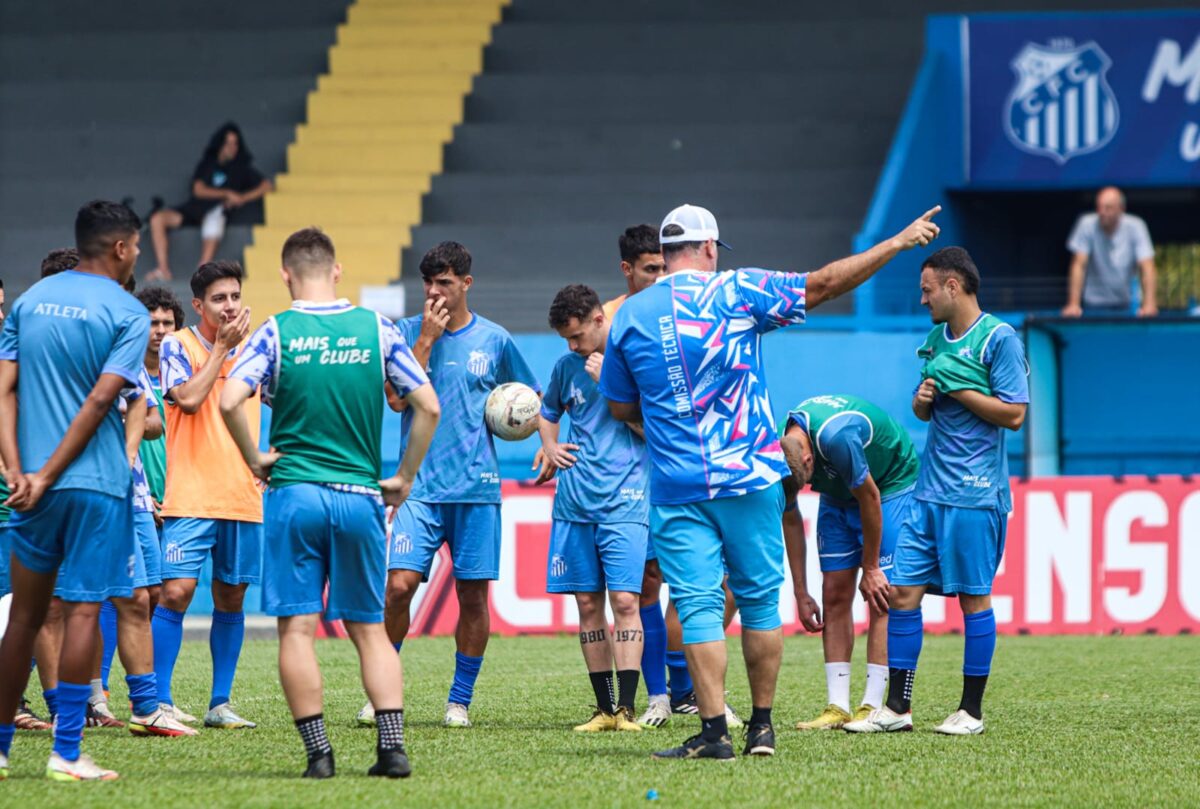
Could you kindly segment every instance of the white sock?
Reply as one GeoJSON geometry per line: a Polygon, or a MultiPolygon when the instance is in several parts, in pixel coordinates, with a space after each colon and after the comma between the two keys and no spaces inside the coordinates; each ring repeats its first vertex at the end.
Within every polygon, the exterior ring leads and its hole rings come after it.
{"type": "Polygon", "coordinates": [[[663,694],[659,695],[649,695],[648,700],[651,704],[660,702],[669,705],[670,700],[668,694],[663,694]]]}
{"type": "Polygon", "coordinates": [[[863,703],[877,708],[883,705],[885,689],[889,678],[889,668],[885,665],[867,663],[867,680],[863,699],[863,703]]]}
{"type": "Polygon", "coordinates": [[[825,667],[828,697],[828,703],[835,705],[848,713],[850,712],[850,682],[851,666],[850,662],[826,662],[825,667]]]}
{"type": "Polygon", "coordinates": [[[102,682],[100,678],[90,680],[91,694],[88,700],[88,704],[93,705],[106,702],[107,698],[104,694],[102,682]]]}

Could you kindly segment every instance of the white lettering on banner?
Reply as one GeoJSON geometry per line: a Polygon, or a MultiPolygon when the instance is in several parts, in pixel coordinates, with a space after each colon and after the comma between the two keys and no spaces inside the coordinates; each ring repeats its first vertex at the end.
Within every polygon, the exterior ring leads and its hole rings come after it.
{"type": "Polygon", "coordinates": [[[1055,495],[1050,492],[1030,492],[1025,500],[1026,537],[1036,537],[1038,541],[1026,543],[1026,589],[1025,620],[1034,623],[1048,623],[1054,620],[1053,593],[1056,578],[1063,593],[1063,618],[1069,622],[1085,623],[1091,620],[1092,566],[1092,495],[1088,492],[1071,492],[1064,495],[1065,516],[1059,511],[1055,495]]]}
{"type": "Polygon", "coordinates": [[[1166,38],[1160,41],[1143,86],[1142,97],[1145,102],[1152,103],[1157,101],[1164,81],[1176,87],[1186,86],[1185,99],[1190,104],[1200,103],[1200,37],[1198,37],[1185,59],[1181,59],[1181,48],[1178,42],[1166,38]]]}
{"type": "Polygon", "coordinates": [[[1200,492],[1195,492],[1187,497],[1181,505],[1179,513],[1179,535],[1178,590],[1182,607],[1193,619],[1200,620],[1200,492]]]}
{"type": "Polygon", "coordinates": [[[553,624],[553,603],[550,597],[524,598],[517,594],[518,568],[518,542],[517,523],[548,523],[551,518],[553,501],[551,497],[541,496],[516,496],[505,498],[502,509],[502,531],[499,570],[499,579],[495,584],[493,605],[499,618],[511,625],[532,630],[552,628],[553,624]]]}
{"type": "Polygon", "coordinates": [[[1110,586],[1104,588],[1103,602],[1110,617],[1119,623],[1140,623],[1153,618],[1163,607],[1167,594],[1167,546],[1160,542],[1132,542],[1131,529],[1136,522],[1151,527],[1163,527],[1169,522],[1166,504],[1157,493],[1146,491],[1130,491],[1119,495],[1109,506],[1104,525],[1104,557],[1106,571],[1133,571],[1140,575],[1140,587],[1110,586]]]}

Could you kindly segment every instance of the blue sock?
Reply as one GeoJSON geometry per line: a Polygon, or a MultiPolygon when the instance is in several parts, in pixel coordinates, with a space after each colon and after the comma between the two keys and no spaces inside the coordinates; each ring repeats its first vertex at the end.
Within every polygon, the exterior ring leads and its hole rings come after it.
{"type": "Polygon", "coordinates": [[[996,644],[996,624],[993,610],[989,608],[985,611],[964,616],[965,647],[964,651],[963,674],[970,676],[986,676],[990,674],[990,667],[996,644]]]}
{"type": "Polygon", "coordinates": [[[397,653],[401,652],[403,644],[403,641],[392,643],[394,649],[397,653]]]}
{"type": "Polygon", "coordinates": [[[15,731],[15,725],[11,723],[7,724],[0,724],[0,755],[8,756],[10,752],[11,746],[15,731]]]}
{"type": "Polygon", "coordinates": [[[243,612],[222,612],[214,609],[210,634],[210,648],[213,664],[213,682],[209,709],[230,701],[230,696],[244,638],[245,617],[243,612]]]}
{"type": "Polygon", "coordinates": [[[681,651],[666,651],[666,665],[668,670],[670,695],[673,700],[678,700],[685,697],[694,690],[694,688],[687,665],[685,653],[681,651]]]}
{"type": "Polygon", "coordinates": [[[61,682],[57,686],[59,711],[54,737],[53,750],[67,761],[75,761],[79,758],[80,748],[88,698],[91,694],[91,687],[89,683],[80,684],[61,682]]]}
{"type": "Polygon", "coordinates": [[[109,679],[113,658],[118,644],[117,621],[117,609],[111,601],[104,601],[101,605],[99,617],[99,622],[102,639],[102,656],[100,676],[103,688],[107,692],[109,688],[109,679]]]}
{"type": "Polygon", "coordinates": [[[920,608],[911,610],[903,610],[891,609],[888,614],[888,642],[887,647],[889,668],[915,671],[923,642],[923,617],[920,608]]]}
{"type": "Polygon", "coordinates": [[[641,608],[640,612],[644,635],[644,642],[641,666],[648,696],[667,694],[666,673],[666,625],[660,604],[656,603],[641,608]]]}
{"type": "Polygon", "coordinates": [[[151,624],[152,632],[154,663],[159,702],[174,705],[171,689],[174,668],[178,657],[182,641],[184,613],[172,610],[159,604],[155,609],[151,624]]]}
{"type": "Polygon", "coordinates": [[[470,706],[473,695],[474,685],[482,665],[483,657],[472,657],[456,652],[455,659],[455,670],[454,679],[449,693],[448,702],[470,706]]]}
{"type": "Polygon", "coordinates": [[[43,698],[49,714],[51,718],[57,715],[58,711],[58,699],[57,688],[43,691],[43,698]]]}
{"type": "Polygon", "coordinates": [[[136,675],[126,675],[126,681],[130,700],[134,714],[140,716],[147,716],[151,714],[157,709],[158,699],[158,693],[155,673],[152,671],[146,674],[136,675]]]}

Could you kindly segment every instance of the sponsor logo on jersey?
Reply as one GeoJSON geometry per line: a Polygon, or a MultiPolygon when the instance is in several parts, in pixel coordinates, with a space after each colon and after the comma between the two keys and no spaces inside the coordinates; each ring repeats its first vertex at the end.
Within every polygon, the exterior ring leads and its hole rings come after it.
{"type": "Polygon", "coordinates": [[[484,351],[474,350],[470,352],[467,363],[467,367],[469,371],[477,376],[481,376],[486,375],[490,367],[490,358],[484,351]]]}
{"type": "Polygon", "coordinates": [[[1008,100],[1003,130],[1015,147],[1030,154],[1049,157],[1061,165],[1074,157],[1101,149],[1111,141],[1119,126],[1119,111],[1115,95],[1105,78],[1112,61],[1094,41],[1076,46],[1072,40],[1052,40],[1047,46],[1029,42],[1010,63],[1018,78],[1008,100]]]}

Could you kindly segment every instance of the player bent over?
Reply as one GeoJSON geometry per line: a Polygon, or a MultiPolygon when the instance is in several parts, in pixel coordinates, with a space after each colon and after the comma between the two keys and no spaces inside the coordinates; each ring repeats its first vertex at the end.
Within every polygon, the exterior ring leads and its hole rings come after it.
{"type": "MultiPolygon", "coordinates": [[[[821,495],[817,526],[817,542],[822,579],[823,628],[822,633],[828,698],[826,708],[816,719],[797,723],[797,730],[838,729],[852,719],[862,719],[882,704],[887,678],[887,601],[896,537],[910,509],[919,463],[907,431],[879,407],[863,399],[846,395],[827,395],[806,399],[790,412],[781,444],[790,469],[801,487],[808,484],[821,495]],[[866,688],[861,704],[851,715],[850,704],[851,657],[854,644],[852,605],[857,582],[869,609],[866,688]]],[[[799,577],[797,581],[797,602],[806,628],[820,622],[799,577]]],[[[796,545],[792,534],[784,533],[792,571],[805,568],[803,544],[796,545]]]]}
{"type": "MultiPolygon", "coordinates": [[[[426,368],[448,418],[439,424],[427,462],[422,466],[408,500],[397,510],[388,564],[387,617],[389,636],[398,652],[409,628],[411,602],[442,544],[450,546],[459,607],[454,675],[442,723],[448,728],[470,727],[468,711],[489,637],[489,582],[499,576],[501,531],[499,466],[492,435],[484,423],[484,408],[490,391],[503,382],[519,382],[540,391],[538,383],[507,330],[469,310],[468,293],[473,283],[470,252],[457,242],[443,242],[428,251],[420,263],[426,298],[424,314],[402,320],[397,324],[421,366],[426,368]]],[[[370,704],[360,712],[359,721],[370,723],[370,704]]],[[[407,436],[412,416],[405,412],[401,428],[407,436]]]]}
{"type": "Polygon", "coordinates": [[[328,583],[328,619],[343,619],[360,658],[363,684],[376,710],[378,732],[377,761],[368,775],[406,778],[411,772],[404,745],[402,672],[383,625],[386,554],[384,503],[396,507],[406,498],[431,439],[439,416],[438,397],[392,321],[338,298],[335,290],[342,273],[331,239],[316,228],[296,232],[283,244],[282,275],[294,302],[292,308],[271,318],[253,334],[221,396],[221,414],[243,457],[256,476],[270,481],[265,512],[264,608],[278,620],[280,681],[309,758],[304,777],[323,778],[334,776],[334,759],[323,721],[321,676],[313,643],[328,583]],[[409,402],[412,419],[404,455],[395,476],[379,481],[385,380],[409,402]],[[271,453],[260,453],[243,406],[258,387],[272,406],[271,453]]]}
{"type": "Polygon", "coordinates": [[[648,529],[648,462],[640,428],[614,420],[597,386],[610,325],[595,291],[584,285],[569,285],[558,292],[549,311],[549,324],[567,341],[570,351],[556,362],[544,396],[539,427],[545,458],[541,483],[558,471],[547,571],[547,592],[574,593],[579,610],[581,647],[596,698],[594,717],[574,730],[585,732],[612,730],[641,731],[634,714],[644,636],[638,604],[646,565],[648,529]],[[604,597],[607,588],[615,620],[611,643],[608,636],[604,597]],[[559,442],[560,420],[565,413],[571,419],[565,442],[559,442]],[[618,686],[614,705],[613,680],[614,661],[618,686]]]}
{"type": "Polygon", "coordinates": [[[922,304],[928,307],[935,326],[918,352],[925,361],[921,383],[912,401],[913,412],[931,424],[914,495],[915,503],[896,543],[888,630],[889,692],[887,703],[864,720],[846,724],[845,730],[857,732],[912,730],[910,699],[923,637],[921,599],[926,592],[958,597],[964,617],[963,693],[959,708],[935,729],[947,735],[979,734],[984,730],[981,705],[996,643],[996,626],[990,599],[993,579],[1003,555],[1008,513],[1011,509],[1005,430],[1018,430],[1023,423],[1029,397],[1024,349],[1011,326],[980,310],[977,299],[981,276],[966,249],[949,247],[931,254],[923,264],[920,282],[922,304]]]}
{"type": "Polygon", "coordinates": [[[135,385],[148,338],[149,320],[145,308],[119,286],[131,277],[138,254],[140,220],[125,205],[98,201],[81,208],[74,227],[81,260],[77,268],[43,279],[18,300],[0,335],[0,449],[11,494],[7,503],[17,512],[6,529],[12,550],[10,574],[13,597],[8,626],[0,647],[0,780],[6,777],[16,709],[29,675],[33,643],[45,618],[57,582],[64,619],[64,640],[58,668],[56,730],[46,775],[56,781],[113,780],[118,774],[100,767],[79,751],[97,646],[97,618],[101,601],[132,595],[131,565],[134,539],[130,468],[125,451],[124,430],[114,403],[122,390],[135,385]]]}

